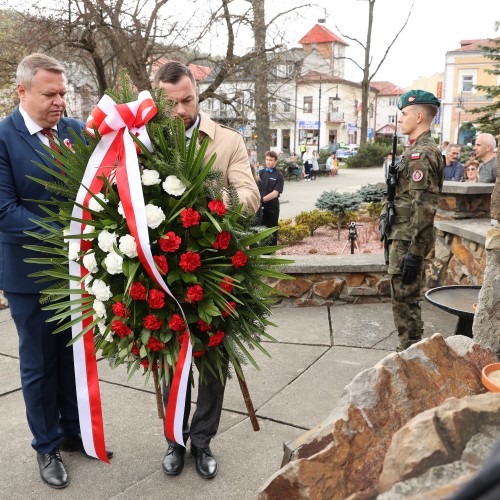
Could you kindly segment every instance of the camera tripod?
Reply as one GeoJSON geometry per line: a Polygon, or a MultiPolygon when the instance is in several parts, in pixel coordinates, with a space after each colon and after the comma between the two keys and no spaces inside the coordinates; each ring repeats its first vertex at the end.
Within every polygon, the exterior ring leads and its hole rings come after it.
{"type": "Polygon", "coordinates": [[[360,250],[359,246],[357,242],[357,236],[356,223],[352,222],[349,227],[348,239],[347,240],[345,244],[341,253],[341,255],[343,254],[346,249],[350,241],[351,254],[354,254],[354,250],[356,248],[360,253],[360,250]]]}

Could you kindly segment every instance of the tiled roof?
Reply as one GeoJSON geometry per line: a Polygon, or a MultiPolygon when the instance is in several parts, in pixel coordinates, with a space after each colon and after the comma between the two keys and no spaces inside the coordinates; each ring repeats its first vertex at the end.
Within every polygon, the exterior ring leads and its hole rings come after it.
{"type": "Polygon", "coordinates": [[[381,81],[377,82],[371,81],[370,84],[371,87],[375,87],[379,92],[379,96],[386,95],[402,95],[405,91],[404,89],[390,82],[386,81],[381,81]]]}
{"type": "Polygon", "coordinates": [[[339,43],[348,46],[349,44],[344,41],[324,26],[317,24],[297,43],[303,45],[317,43],[321,43],[330,42],[339,43]]]}
{"type": "MultiPolygon", "coordinates": [[[[475,39],[471,40],[460,40],[460,47],[456,49],[451,50],[450,52],[481,52],[482,50],[479,46],[484,46],[491,47],[495,46],[494,42],[489,39],[475,39]]],[[[499,40],[498,38],[495,40],[499,40]]]]}
{"type": "MultiPolygon", "coordinates": [[[[203,81],[212,71],[211,67],[192,64],[187,65],[191,71],[196,81],[203,81]]],[[[159,67],[169,62],[175,61],[173,59],[161,58],[153,64],[153,75],[159,68],[159,67]]]]}

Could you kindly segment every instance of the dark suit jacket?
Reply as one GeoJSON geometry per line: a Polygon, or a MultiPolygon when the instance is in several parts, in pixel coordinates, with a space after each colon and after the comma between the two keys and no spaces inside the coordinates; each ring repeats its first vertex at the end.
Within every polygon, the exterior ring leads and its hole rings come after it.
{"type": "MultiPolygon", "coordinates": [[[[37,203],[29,200],[41,200],[50,199],[52,195],[39,184],[27,178],[28,175],[39,178],[51,180],[51,176],[33,162],[44,163],[55,169],[42,155],[49,155],[42,146],[38,135],[30,135],[18,107],[12,114],[0,122],[0,289],[15,293],[36,293],[47,286],[47,283],[37,285],[35,278],[28,278],[28,274],[42,270],[42,266],[23,262],[27,257],[39,257],[43,254],[25,250],[22,245],[27,244],[40,244],[39,241],[25,235],[24,231],[44,232],[41,228],[29,219],[43,218],[46,214],[39,208],[37,203]]],[[[69,129],[80,133],[84,127],[84,122],[69,118],[62,118],[58,124],[58,138],[72,140],[69,129]]]]}

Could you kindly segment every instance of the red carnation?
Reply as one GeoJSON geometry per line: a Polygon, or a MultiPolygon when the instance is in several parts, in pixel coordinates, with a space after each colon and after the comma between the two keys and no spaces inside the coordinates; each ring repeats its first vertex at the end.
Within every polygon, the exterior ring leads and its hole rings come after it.
{"type": "Polygon", "coordinates": [[[180,246],[181,242],[181,238],[174,233],[175,232],[170,231],[163,235],[159,240],[159,245],[161,249],[165,252],[174,252],[178,250],[180,246]]]}
{"type": "Polygon", "coordinates": [[[177,331],[181,331],[185,329],[186,327],[184,320],[181,316],[177,314],[173,314],[171,319],[169,323],[169,328],[172,330],[177,331]]]}
{"type": "Polygon", "coordinates": [[[138,282],[134,282],[130,288],[129,295],[135,300],[146,300],[146,289],[142,283],[138,282]]]}
{"type": "Polygon", "coordinates": [[[188,302],[193,303],[201,301],[203,297],[203,290],[201,286],[199,285],[194,285],[192,286],[187,288],[185,300],[188,302]]]}
{"type": "Polygon", "coordinates": [[[92,242],[90,241],[84,240],[80,240],[80,252],[85,253],[89,250],[93,249],[92,248],[92,242]]]}
{"type": "Polygon", "coordinates": [[[165,303],[165,293],[159,290],[153,289],[149,291],[148,298],[148,303],[151,309],[160,309],[164,307],[165,303]]]}
{"type": "Polygon", "coordinates": [[[147,346],[150,350],[154,351],[158,351],[162,350],[165,346],[165,343],[159,341],[156,337],[152,336],[149,340],[147,346]]]}
{"type": "Polygon", "coordinates": [[[187,208],[182,211],[180,215],[181,220],[184,227],[187,228],[191,226],[199,225],[200,221],[200,213],[195,210],[191,208],[187,208]]]}
{"type": "Polygon", "coordinates": [[[130,327],[129,327],[121,321],[119,320],[115,320],[112,322],[112,326],[111,328],[118,336],[122,338],[128,336],[132,331],[130,327]]]}
{"type": "Polygon", "coordinates": [[[204,355],[206,351],[204,350],[199,350],[197,351],[193,351],[192,355],[194,356],[192,357],[198,358],[204,355]]]}
{"type": "Polygon", "coordinates": [[[239,250],[238,250],[234,256],[232,258],[232,264],[235,269],[242,267],[246,264],[248,259],[245,253],[239,250]]]}
{"type": "Polygon", "coordinates": [[[230,241],[231,237],[229,232],[225,231],[221,231],[223,232],[218,233],[212,246],[216,249],[222,250],[226,250],[228,248],[230,241]]]}
{"type": "Polygon", "coordinates": [[[222,201],[218,200],[213,200],[208,203],[208,207],[210,210],[218,215],[223,216],[226,214],[226,209],[225,205],[222,201]]]}
{"type": "Polygon", "coordinates": [[[197,323],[198,330],[202,332],[205,332],[210,330],[213,328],[213,324],[208,324],[204,321],[201,318],[197,323]]]}
{"type": "Polygon", "coordinates": [[[184,272],[193,272],[201,266],[201,259],[199,253],[189,251],[183,254],[182,254],[179,262],[179,266],[183,269],[184,272]]]}
{"type": "Polygon", "coordinates": [[[229,301],[222,312],[222,317],[226,317],[230,315],[236,308],[236,303],[233,301],[229,301]]]}
{"type": "Polygon", "coordinates": [[[140,354],[140,348],[137,346],[135,341],[132,341],[132,344],[131,353],[137,356],[141,355],[140,354]]]}
{"type": "Polygon", "coordinates": [[[167,261],[165,256],[154,256],[153,258],[157,266],[160,268],[161,274],[167,274],[168,272],[168,266],[167,261]]]}
{"type": "Polygon", "coordinates": [[[181,334],[178,334],[178,340],[179,344],[183,344],[184,340],[186,339],[188,334],[186,330],[181,334]]]}
{"type": "Polygon", "coordinates": [[[152,330],[156,330],[160,329],[163,323],[163,320],[159,320],[155,315],[151,314],[144,316],[143,324],[146,329],[152,330]]]}
{"type": "MultiPolygon", "coordinates": [[[[148,369],[149,367],[149,361],[146,359],[142,359],[140,363],[145,369],[148,369]]],[[[154,370],[158,368],[158,363],[154,361],[152,369],[154,370]]]]}
{"type": "Polygon", "coordinates": [[[214,335],[210,337],[208,344],[209,347],[214,347],[218,345],[223,341],[225,334],[223,331],[219,330],[214,335]]]}
{"type": "Polygon", "coordinates": [[[229,277],[225,277],[223,281],[219,283],[220,288],[228,293],[230,293],[233,291],[234,285],[233,286],[234,281],[230,278],[229,277]]]}
{"type": "Polygon", "coordinates": [[[119,302],[115,302],[112,306],[112,310],[115,315],[125,319],[129,317],[130,313],[130,311],[125,307],[124,303],[117,301],[119,302]]]}

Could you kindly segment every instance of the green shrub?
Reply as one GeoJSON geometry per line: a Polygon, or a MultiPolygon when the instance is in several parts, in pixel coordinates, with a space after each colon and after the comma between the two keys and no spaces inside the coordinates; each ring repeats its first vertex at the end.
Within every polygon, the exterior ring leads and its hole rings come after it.
{"type": "Polygon", "coordinates": [[[379,144],[366,143],[361,145],[356,155],[347,158],[346,163],[349,168],[364,168],[376,166],[381,167],[385,158],[388,153],[387,146],[379,144]]]}
{"type": "Polygon", "coordinates": [[[308,227],[310,232],[310,236],[313,236],[314,231],[318,228],[323,226],[327,226],[333,223],[333,217],[331,213],[326,212],[318,210],[314,210],[310,212],[302,212],[298,214],[295,218],[295,222],[298,224],[302,224],[308,227]]]}
{"type": "Polygon", "coordinates": [[[331,212],[338,217],[337,218],[338,239],[340,240],[340,233],[342,225],[348,213],[357,211],[362,200],[355,192],[354,194],[348,193],[339,193],[336,191],[325,191],[320,196],[316,202],[315,206],[320,209],[331,212]]]}
{"type": "Polygon", "coordinates": [[[306,225],[300,224],[292,224],[291,219],[286,219],[279,222],[278,240],[280,245],[294,245],[298,243],[308,236],[309,236],[309,229],[306,225]]]}
{"type": "Polygon", "coordinates": [[[360,197],[363,202],[381,202],[384,198],[386,189],[381,187],[377,187],[377,186],[373,184],[369,184],[361,187],[356,193],[360,197]]]}

